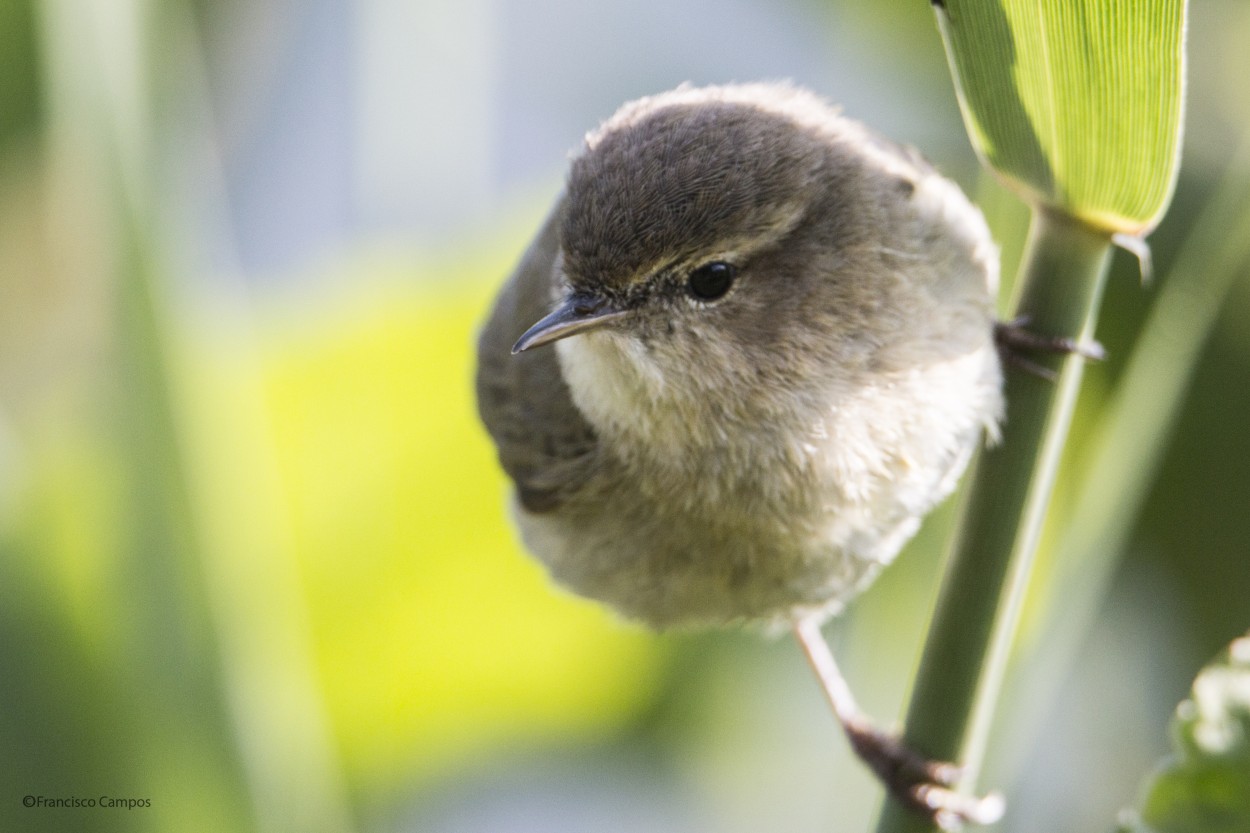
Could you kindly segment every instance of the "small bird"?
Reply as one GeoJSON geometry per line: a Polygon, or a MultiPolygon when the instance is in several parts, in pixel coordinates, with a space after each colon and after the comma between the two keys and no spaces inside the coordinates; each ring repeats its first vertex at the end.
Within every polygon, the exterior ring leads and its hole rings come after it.
{"type": "Polygon", "coordinates": [[[757,625],[794,631],[855,749],[897,798],[946,826],[994,821],[1002,810],[1000,798],[963,796],[953,789],[957,766],[924,760],[861,714],[821,634],[820,625],[866,587],[916,531],[923,516],[951,492],[978,444],[995,436],[1004,406],[994,313],[999,258],[983,217],[959,189],[914,152],[875,134],[808,91],[783,83],[680,88],[629,103],[587,136],[552,212],[497,299],[479,338],[477,386],[480,413],[515,488],[514,513],[524,543],[560,584],[654,628],[757,625]]]}

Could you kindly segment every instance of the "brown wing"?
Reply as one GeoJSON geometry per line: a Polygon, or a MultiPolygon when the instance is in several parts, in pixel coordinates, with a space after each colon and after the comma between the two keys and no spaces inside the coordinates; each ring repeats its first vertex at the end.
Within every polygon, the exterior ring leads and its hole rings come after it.
{"type": "Polygon", "coordinates": [[[562,376],[555,351],[550,345],[512,356],[511,348],[521,333],[552,309],[553,268],[559,249],[559,227],[565,199],[561,198],[500,294],[478,340],[478,369],[476,381],[479,414],[496,444],[502,466],[514,481],[522,504],[532,512],[552,511],[585,482],[597,450],[596,435],[574,404],[562,376]]]}

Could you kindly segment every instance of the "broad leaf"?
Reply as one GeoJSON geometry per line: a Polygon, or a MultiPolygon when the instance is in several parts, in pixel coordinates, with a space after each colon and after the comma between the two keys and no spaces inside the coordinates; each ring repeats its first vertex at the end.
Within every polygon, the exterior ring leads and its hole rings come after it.
{"type": "Polygon", "coordinates": [[[1110,233],[1139,236],[1148,233],[1162,216],[1171,197],[1179,161],[1183,105],[1185,0],[946,0],[935,5],[967,129],[982,160],[1030,203],[1058,209],[1110,233]]]}

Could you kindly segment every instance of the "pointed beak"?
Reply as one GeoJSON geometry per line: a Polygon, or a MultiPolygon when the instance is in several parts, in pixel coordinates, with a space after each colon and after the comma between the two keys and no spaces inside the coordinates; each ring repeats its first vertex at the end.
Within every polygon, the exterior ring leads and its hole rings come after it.
{"type": "Polygon", "coordinates": [[[520,337],[511,350],[514,354],[596,328],[625,315],[627,311],[614,306],[604,299],[582,294],[573,294],[561,302],[555,309],[532,326],[520,337]]]}

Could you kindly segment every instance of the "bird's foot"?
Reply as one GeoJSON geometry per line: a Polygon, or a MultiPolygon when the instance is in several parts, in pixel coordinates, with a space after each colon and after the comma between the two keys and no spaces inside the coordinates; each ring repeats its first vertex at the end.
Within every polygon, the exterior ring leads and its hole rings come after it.
{"type": "Polygon", "coordinates": [[[898,737],[885,733],[866,723],[843,724],[855,753],[870,767],[893,797],[910,809],[926,816],[940,829],[946,831],[960,830],[965,824],[992,824],[1000,819],[1006,808],[1001,794],[991,793],[982,797],[965,795],[956,791],[955,786],[963,769],[956,764],[928,759],[906,746],[898,737]]]}
{"type": "Polygon", "coordinates": [[[1055,371],[1029,359],[1024,352],[1043,352],[1079,355],[1088,360],[1099,361],[1105,359],[1106,353],[1102,345],[1095,341],[1083,342],[1064,336],[1050,336],[1039,334],[1027,329],[1028,316],[1021,316],[1007,322],[996,322],[994,332],[996,344],[1004,361],[1041,378],[1053,381],[1058,377],[1055,371]]]}

